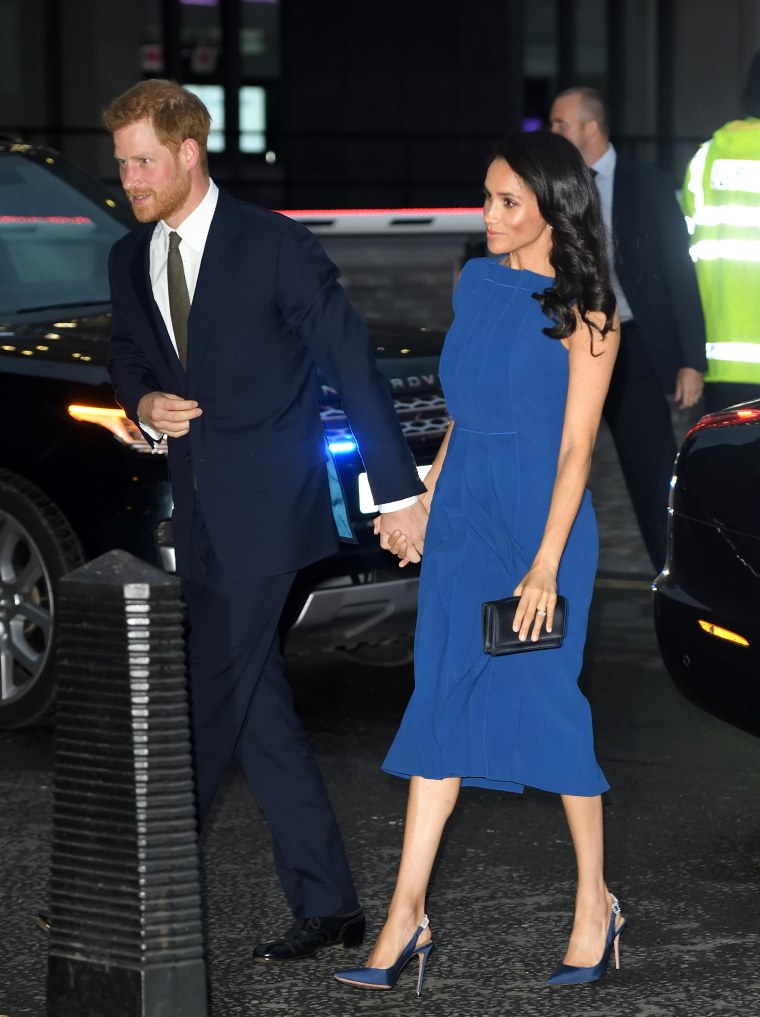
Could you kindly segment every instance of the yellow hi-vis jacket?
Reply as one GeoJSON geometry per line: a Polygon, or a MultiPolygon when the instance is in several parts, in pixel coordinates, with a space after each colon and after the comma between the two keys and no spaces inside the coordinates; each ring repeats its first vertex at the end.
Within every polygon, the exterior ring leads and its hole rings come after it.
{"type": "Polygon", "coordinates": [[[708,370],[704,380],[712,382],[760,383],[760,119],[748,118],[723,125],[698,151],[687,169],[681,202],[692,237],[690,251],[695,264],[706,323],[708,370]]]}

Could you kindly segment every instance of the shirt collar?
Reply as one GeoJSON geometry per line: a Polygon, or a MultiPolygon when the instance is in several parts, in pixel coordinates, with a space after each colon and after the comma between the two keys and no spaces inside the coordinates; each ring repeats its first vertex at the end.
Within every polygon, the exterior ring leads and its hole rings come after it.
{"type": "Polygon", "coordinates": [[[161,231],[168,247],[168,237],[171,232],[178,232],[183,242],[196,251],[202,253],[216,208],[219,191],[213,180],[209,180],[209,187],[204,197],[200,203],[175,230],[164,221],[159,221],[157,225],[157,231],[161,231]]]}
{"type": "Polygon", "coordinates": [[[606,151],[591,167],[599,176],[612,178],[615,171],[617,156],[614,146],[610,143],[606,151]]]}

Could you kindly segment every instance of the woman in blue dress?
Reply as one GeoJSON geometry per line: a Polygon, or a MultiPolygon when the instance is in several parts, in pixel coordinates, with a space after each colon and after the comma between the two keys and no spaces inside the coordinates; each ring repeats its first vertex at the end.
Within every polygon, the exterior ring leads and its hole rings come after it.
{"type": "MultiPolygon", "coordinates": [[[[548,980],[555,985],[602,978],[624,922],[603,875],[602,793],[609,788],[595,758],[589,705],[577,687],[598,553],[597,529],[587,484],[592,452],[618,347],[619,329],[607,273],[603,229],[596,184],[575,147],[559,135],[539,132],[509,135],[498,147],[485,179],[484,218],[489,256],[466,263],[454,294],[455,317],[441,356],[441,377],[452,421],[426,482],[425,504],[430,513],[425,540],[415,647],[415,689],[383,769],[411,780],[401,864],[386,922],[365,967],[335,972],[339,981],[364,988],[391,988],[404,965],[415,956],[419,961],[418,993],[433,939],[425,913],[426,889],[443,830],[463,784],[519,792],[527,785],[561,795],[577,859],[578,879],[574,923],[564,960],[548,980]],[[558,591],[568,602],[566,633],[561,648],[493,657],[483,652],[481,603],[514,594],[520,598],[513,626],[522,640],[536,640],[543,626],[551,630],[558,591]]],[[[399,532],[390,543],[402,564],[422,551],[399,532]]]]}

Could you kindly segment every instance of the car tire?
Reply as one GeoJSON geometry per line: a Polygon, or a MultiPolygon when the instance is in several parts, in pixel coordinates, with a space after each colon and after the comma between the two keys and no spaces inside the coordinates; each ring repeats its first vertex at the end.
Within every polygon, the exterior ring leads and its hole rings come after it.
{"type": "Polygon", "coordinates": [[[7,470],[0,470],[0,729],[18,728],[42,722],[51,714],[55,698],[55,652],[58,582],[63,575],[82,564],[84,557],[80,543],[69,522],[57,506],[33,483],[7,470]]]}

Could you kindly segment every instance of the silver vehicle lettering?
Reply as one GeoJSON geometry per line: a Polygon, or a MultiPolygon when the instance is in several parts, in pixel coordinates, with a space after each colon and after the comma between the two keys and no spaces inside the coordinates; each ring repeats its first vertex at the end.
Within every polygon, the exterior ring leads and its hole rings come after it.
{"type": "Polygon", "coordinates": [[[396,378],[390,379],[390,383],[393,388],[417,388],[423,385],[432,387],[436,382],[436,374],[426,374],[419,376],[408,376],[405,378],[396,378]]]}
{"type": "MultiPolygon", "coordinates": [[[[437,385],[437,375],[433,373],[416,376],[408,376],[405,378],[389,378],[389,386],[394,390],[401,390],[416,389],[421,387],[432,388],[437,385]]],[[[323,397],[335,397],[339,394],[336,389],[326,384],[320,386],[323,397]]]]}

